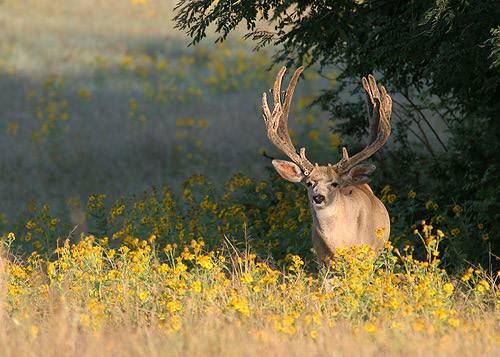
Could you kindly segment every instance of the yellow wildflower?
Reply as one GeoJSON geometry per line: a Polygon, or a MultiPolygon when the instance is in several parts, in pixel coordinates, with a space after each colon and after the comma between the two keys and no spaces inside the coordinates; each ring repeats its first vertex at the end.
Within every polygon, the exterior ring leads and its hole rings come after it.
{"type": "Polygon", "coordinates": [[[446,297],[448,297],[453,293],[454,287],[451,283],[447,283],[443,285],[443,289],[444,289],[446,293],[446,297]]]}
{"type": "Polygon", "coordinates": [[[248,306],[248,300],[244,298],[242,299],[235,298],[228,303],[227,308],[231,308],[242,313],[243,314],[247,316],[249,316],[250,312],[250,308],[248,306]]]}
{"type": "Polygon", "coordinates": [[[197,264],[206,269],[211,269],[213,268],[213,264],[210,256],[198,256],[196,259],[197,264]]]}
{"type": "Polygon", "coordinates": [[[180,311],[182,308],[182,306],[179,301],[173,301],[175,300],[168,302],[167,305],[168,309],[172,312],[180,311]]]}
{"type": "Polygon", "coordinates": [[[38,332],[39,330],[37,326],[33,325],[32,327],[31,325],[31,334],[34,339],[36,339],[38,335],[38,332]]]}
{"type": "Polygon", "coordinates": [[[453,207],[453,211],[458,214],[458,213],[463,211],[462,207],[460,205],[456,205],[453,207]]]}
{"type": "Polygon", "coordinates": [[[490,285],[487,281],[483,280],[481,280],[478,284],[484,287],[485,289],[485,290],[489,291],[490,289],[490,285]]]}
{"type": "Polygon", "coordinates": [[[319,135],[318,131],[311,131],[309,134],[309,136],[311,140],[315,140],[317,139],[319,135]]]}
{"type": "Polygon", "coordinates": [[[246,284],[248,284],[253,282],[253,278],[250,274],[246,273],[243,273],[242,277],[240,279],[241,283],[246,284]]]}
{"type": "Polygon", "coordinates": [[[375,333],[377,329],[375,325],[370,323],[369,323],[364,326],[365,331],[366,331],[371,334],[374,334],[375,333]]]}

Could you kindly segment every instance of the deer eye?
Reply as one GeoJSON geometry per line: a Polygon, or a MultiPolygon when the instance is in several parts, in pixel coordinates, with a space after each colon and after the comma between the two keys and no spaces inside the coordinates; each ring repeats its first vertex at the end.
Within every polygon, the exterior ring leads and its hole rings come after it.
{"type": "Polygon", "coordinates": [[[334,187],[337,187],[339,184],[337,182],[333,182],[331,185],[334,187]]]}

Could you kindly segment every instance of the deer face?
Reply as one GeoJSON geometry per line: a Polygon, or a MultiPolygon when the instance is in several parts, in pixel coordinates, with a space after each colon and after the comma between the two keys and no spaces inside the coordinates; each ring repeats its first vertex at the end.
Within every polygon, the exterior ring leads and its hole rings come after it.
{"type": "Polygon", "coordinates": [[[309,175],[305,175],[301,169],[293,162],[275,159],[272,162],[278,173],[287,180],[293,182],[300,182],[307,188],[309,201],[311,205],[314,209],[321,209],[329,206],[334,200],[336,195],[340,194],[341,189],[350,186],[355,186],[367,183],[371,180],[366,176],[375,170],[375,166],[364,164],[355,166],[346,173],[340,174],[335,171],[331,165],[325,166],[315,166],[309,175]]]}
{"type": "Polygon", "coordinates": [[[324,166],[317,166],[312,171],[310,175],[302,180],[302,183],[307,187],[309,201],[312,206],[318,208],[322,208],[328,206],[330,202],[332,202],[342,187],[342,182],[341,177],[328,167],[324,166]]]}

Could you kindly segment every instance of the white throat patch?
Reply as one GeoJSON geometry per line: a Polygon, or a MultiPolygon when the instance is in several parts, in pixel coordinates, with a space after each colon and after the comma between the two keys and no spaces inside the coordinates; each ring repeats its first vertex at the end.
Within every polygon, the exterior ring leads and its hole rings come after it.
{"type": "Polygon", "coordinates": [[[334,216],[335,214],[335,205],[325,206],[327,207],[319,208],[313,204],[312,206],[316,216],[318,220],[322,220],[327,219],[334,216]]]}

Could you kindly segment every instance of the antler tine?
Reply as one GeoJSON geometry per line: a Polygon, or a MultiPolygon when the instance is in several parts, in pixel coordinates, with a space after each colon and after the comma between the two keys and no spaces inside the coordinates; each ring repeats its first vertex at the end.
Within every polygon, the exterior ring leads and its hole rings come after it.
{"type": "Polygon", "coordinates": [[[388,121],[390,119],[392,111],[392,98],[388,95],[384,86],[381,86],[381,88],[382,96],[381,94],[382,100],[382,107],[384,111],[385,117],[388,121]]]}
{"type": "Polygon", "coordinates": [[[375,108],[375,99],[380,97],[378,90],[376,92],[372,91],[371,87],[373,77],[369,74],[370,85],[364,76],[362,80],[363,87],[365,91],[368,110],[369,128],[369,137],[368,144],[372,143],[375,139],[378,132],[380,119],[378,111],[374,110],[375,108]]]}
{"type": "Polygon", "coordinates": [[[296,70],[288,87],[285,93],[284,102],[284,106],[281,105],[281,85],[282,79],[287,67],[282,67],[276,78],[272,92],[274,106],[272,114],[268,106],[266,93],[263,93],[262,103],[263,113],[263,117],[267,128],[268,136],[272,143],[280,150],[284,153],[303,170],[307,176],[314,166],[307,160],[305,153],[305,148],[301,148],[300,153],[297,152],[290,138],[287,127],[287,123],[291,100],[293,95],[294,89],[300,75],[303,70],[303,66],[296,70]]]}
{"type": "Polygon", "coordinates": [[[346,151],[343,147],[343,157],[334,167],[337,172],[344,172],[349,170],[354,166],[372,155],[386,143],[389,137],[391,130],[389,121],[392,110],[392,100],[382,85],[380,92],[373,76],[369,74],[368,80],[363,77],[362,82],[365,90],[369,117],[369,138],[367,146],[360,152],[349,158],[346,151]]]}
{"type": "Polygon", "coordinates": [[[281,105],[281,87],[282,79],[286,70],[286,67],[282,67],[280,71],[278,73],[275,80],[274,86],[272,90],[273,98],[273,103],[276,108],[277,103],[281,105]]]}
{"type": "Polygon", "coordinates": [[[295,72],[286,90],[284,97],[283,114],[280,120],[279,129],[282,136],[284,140],[293,146],[292,142],[287,129],[288,116],[289,114],[291,101],[293,96],[294,90],[297,83],[300,75],[305,67],[301,66],[295,72]]]}
{"type": "Polygon", "coordinates": [[[362,80],[362,84],[365,91],[366,97],[366,99],[368,111],[369,120],[372,117],[373,113],[374,104],[372,100],[372,95],[371,90],[365,77],[363,77],[362,80]]]}

